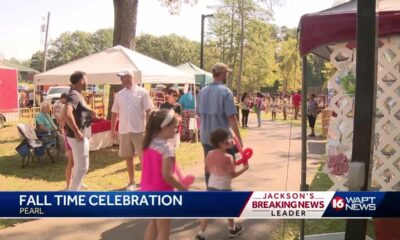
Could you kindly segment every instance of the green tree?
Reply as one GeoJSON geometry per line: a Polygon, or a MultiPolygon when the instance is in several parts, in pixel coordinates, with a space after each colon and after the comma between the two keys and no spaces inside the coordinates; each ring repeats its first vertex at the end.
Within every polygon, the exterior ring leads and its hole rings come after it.
{"type": "Polygon", "coordinates": [[[36,51],[32,56],[30,60],[30,67],[36,70],[41,72],[43,69],[44,56],[44,52],[42,51],[36,51]]]}
{"type": "Polygon", "coordinates": [[[91,39],[91,41],[93,45],[93,51],[95,52],[99,52],[108,48],[112,47],[113,39],[113,29],[109,28],[107,29],[101,29],[92,34],[91,39]]]}
{"type": "Polygon", "coordinates": [[[199,43],[197,42],[191,41],[184,37],[181,37],[174,34],[159,37],[153,36],[149,34],[145,34],[136,38],[136,51],[153,58],[168,64],[174,66],[187,62],[191,62],[196,65],[199,64],[199,43]]]}
{"type": "Polygon", "coordinates": [[[268,23],[272,16],[272,9],[267,6],[271,6],[280,1],[234,0],[222,0],[216,7],[216,15],[215,19],[211,20],[210,33],[208,36],[205,49],[205,63],[206,69],[209,69],[214,62],[221,61],[226,63],[233,69],[233,73],[227,85],[235,90],[243,86],[243,91],[257,91],[266,84],[272,84],[276,78],[274,75],[274,56],[275,40],[272,36],[277,35],[276,27],[268,23]],[[243,57],[242,70],[240,70],[240,60],[243,57]],[[241,42],[243,42],[243,54],[240,50],[241,42]]]}
{"type": "Polygon", "coordinates": [[[91,34],[86,32],[78,31],[72,33],[68,32],[62,33],[55,41],[51,42],[51,45],[48,51],[48,70],[53,68],[72,61],[89,55],[94,53],[94,49],[93,45],[91,41],[91,34]]]}
{"type": "MultiPolygon", "coordinates": [[[[101,29],[92,34],[85,32],[77,31],[72,33],[68,32],[63,33],[57,38],[49,44],[49,47],[47,59],[47,69],[49,70],[53,68],[69,62],[83,57],[103,50],[112,47],[112,29],[101,29]]],[[[41,72],[43,68],[43,51],[38,51],[34,53],[29,61],[29,66],[41,72]]]]}
{"type": "Polygon", "coordinates": [[[301,81],[302,77],[301,70],[301,60],[298,49],[297,29],[291,29],[284,26],[279,29],[277,37],[276,59],[276,66],[277,74],[281,83],[282,91],[286,92],[298,90],[301,86],[301,81]]]}

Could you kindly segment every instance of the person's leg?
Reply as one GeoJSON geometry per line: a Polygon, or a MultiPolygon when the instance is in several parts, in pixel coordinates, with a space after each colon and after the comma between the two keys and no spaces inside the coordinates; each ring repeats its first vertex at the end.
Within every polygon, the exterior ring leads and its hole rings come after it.
{"type": "Polygon", "coordinates": [[[156,219],[151,219],[146,228],[144,239],[145,240],[155,240],[157,236],[156,219]]]}
{"type": "Polygon", "coordinates": [[[157,230],[157,240],[169,240],[170,231],[170,227],[171,221],[170,219],[158,219],[156,220],[157,230]]]}
{"type": "Polygon", "coordinates": [[[295,105],[294,108],[294,119],[297,119],[297,109],[295,105]]]}
{"type": "Polygon", "coordinates": [[[127,190],[134,190],[134,155],[135,151],[132,138],[133,138],[131,133],[127,134],[120,134],[119,156],[124,158],[126,159],[126,163],[129,181],[127,186],[127,190]]]}
{"type": "Polygon", "coordinates": [[[135,150],[134,154],[137,158],[138,156],[139,162],[137,165],[138,165],[138,169],[134,168],[137,170],[141,170],[142,160],[143,140],[144,142],[144,133],[137,133],[133,134],[133,139],[132,137],[134,149],[135,150]]]}
{"type": "Polygon", "coordinates": [[[74,165],[73,160],[73,155],[71,150],[67,150],[66,152],[67,158],[67,164],[65,172],[66,182],[66,189],[67,191],[70,187],[72,174],[72,170],[74,165]]]}
{"type": "Polygon", "coordinates": [[[258,127],[261,127],[261,110],[257,109],[256,111],[258,124],[258,127]]]}
{"type": "Polygon", "coordinates": [[[311,130],[311,134],[309,136],[313,137],[315,136],[314,129],[315,121],[313,116],[308,116],[309,125],[311,130]]]}
{"type": "Polygon", "coordinates": [[[246,110],[245,113],[245,127],[249,126],[248,125],[248,119],[250,111],[251,110],[246,110]]]}
{"type": "Polygon", "coordinates": [[[287,114],[286,109],[283,109],[283,115],[285,121],[287,118],[287,114]]]}
{"type": "Polygon", "coordinates": [[[131,185],[135,183],[134,178],[134,156],[133,156],[126,158],[126,163],[128,174],[129,181],[129,185],[131,185]]]}
{"type": "Polygon", "coordinates": [[[242,127],[245,127],[246,123],[245,125],[245,110],[241,110],[242,116],[242,127]]]}
{"type": "Polygon", "coordinates": [[[73,138],[68,138],[68,141],[71,146],[73,155],[74,166],[73,171],[73,175],[70,190],[75,191],[79,191],[81,188],[82,181],[89,167],[89,145],[90,143],[88,138],[84,137],[83,139],[84,140],[79,142],[73,138]]]}

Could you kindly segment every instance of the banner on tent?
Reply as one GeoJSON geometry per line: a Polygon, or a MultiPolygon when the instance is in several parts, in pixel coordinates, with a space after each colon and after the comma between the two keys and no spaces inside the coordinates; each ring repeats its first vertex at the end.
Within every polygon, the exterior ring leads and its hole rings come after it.
{"type": "Polygon", "coordinates": [[[90,218],[101,217],[144,218],[221,218],[232,217],[265,219],[270,218],[361,218],[384,217],[400,217],[400,209],[398,205],[400,198],[400,192],[0,192],[0,218],[86,217],[90,218]]]}

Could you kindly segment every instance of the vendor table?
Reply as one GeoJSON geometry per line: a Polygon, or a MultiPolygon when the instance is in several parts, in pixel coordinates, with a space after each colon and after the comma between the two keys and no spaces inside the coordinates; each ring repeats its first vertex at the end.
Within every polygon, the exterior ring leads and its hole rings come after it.
{"type": "Polygon", "coordinates": [[[113,146],[113,140],[111,130],[111,121],[109,120],[100,119],[96,119],[92,122],[91,129],[92,133],[90,149],[92,151],[98,150],[104,148],[113,146]]]}

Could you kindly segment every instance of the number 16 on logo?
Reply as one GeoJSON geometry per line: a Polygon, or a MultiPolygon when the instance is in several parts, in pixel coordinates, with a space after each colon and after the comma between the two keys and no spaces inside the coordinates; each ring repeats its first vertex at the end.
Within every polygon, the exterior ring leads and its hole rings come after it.
{"type": "Polygon", "coordinates": [[[333,198],[331,202],[332,208],[337,211],[340,211],[344,209],[345,207],[345,199],[341,197],[337,196],[338,197],[333,198]]]}

